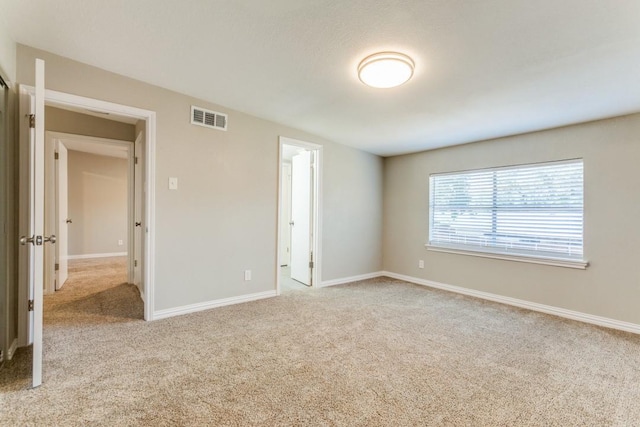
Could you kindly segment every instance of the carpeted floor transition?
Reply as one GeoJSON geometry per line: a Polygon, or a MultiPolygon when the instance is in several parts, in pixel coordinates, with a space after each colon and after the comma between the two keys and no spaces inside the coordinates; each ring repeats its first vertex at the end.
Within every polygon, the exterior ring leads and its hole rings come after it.
{"type": "Polygon", "coordinates": [[[126,284],[122,259],[75,263],[70,279],[63,289],[45,300],[44,385],[29,391],[28,351],[21,349],[9,366],[5,367],[0,384],[0,425],[187,425],[466,426],[571,426],[640,425],[640,337],[384,278],[328,288],[290,291],[279,297],[147,323],[142,320],[142,304],[134,287],[126,284]]]}

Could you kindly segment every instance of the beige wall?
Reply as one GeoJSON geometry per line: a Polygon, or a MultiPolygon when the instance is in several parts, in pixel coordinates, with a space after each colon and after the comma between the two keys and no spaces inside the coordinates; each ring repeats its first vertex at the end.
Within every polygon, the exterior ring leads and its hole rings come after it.
{"type": "Polygon", "coordinates": [[[388,271],[424,279],[635,323],[640,323],[640,245],[640,228],[636,225],[640,214],[640,167],[640,114],[628,116],[517,136],[385,159],[384,201],[384,268],[388,271]],[[583,158],[585,174],[585,222],[584,241],[586,258],[591,264],[586,271],[428,251],[424,247],[428,237],[428,178],[432,173],[564,159],[583,158]],[[425,269],[417,269],[418,259],[425,259],[425,269]]]}
{"type": "Polygon", "coordinates": [[[119,158],[103,156],[70,150],[68,154],[68,213],[73,222],[69,226],[69,252],[69,256],[127,252],[127,215],[128,211],[127,194],[128,160],[119,158]],[[118,240],[122,240],[124,245],[118,245],[118,240]]]}
{"type": "Polygon", "coordinates": [[[135,125],[115,121],[53,107],[46,106],[45,111],[45,130],[52,131],[103,138],[127,141],[135,141],[135,125]]]}
{"type": "Polygon", "coordinates": [[[9,35],[7,25],[3,22],[6,17],[1,14],[0,17],[0,72],[5,80],[10,80],[11,82],[15,82],[16,76],[16,44],[9,35]]]}
{"type": "Polygon", "coordinates": [[[382,266],[382,213],[383,195],[381,190],[383,181],[383,163],[381,158],[342,146],[337,146],[330,150],[325,150],[324,200],[323,219],[323,263],[331,268],[331,274],[326,274],[327,268],[323,272],[323,280],[327,280],[380,271],[382,266]]]}
{"type": "Polygon", "coordinates": [[[324,154],[323,221],[323,256],[322,279],[327,280],[373,272],[381,270],[382,188],[383,163],[381,158],[306,133],[78,63],[55,55],[18,45],[18,82],[30,84],[34,81],[34,59],[38,57],[46,60],[46,87],[52,89],[152,110],[157,112],[156,192],[156,231],[155,309],[162,309],[271,290],[276,288],[278,139],[281,135],[323,145],[324,154]],[[191,125],[188,120],[192,104],[229,114],[229,130],[224,132],[191,125]],[[167,187],[168,177],[179,177],[179,190],[170,192],[167,187]],[[253,281],[244,282],[242,275],[245,268],[253,271],[253,281]]]}

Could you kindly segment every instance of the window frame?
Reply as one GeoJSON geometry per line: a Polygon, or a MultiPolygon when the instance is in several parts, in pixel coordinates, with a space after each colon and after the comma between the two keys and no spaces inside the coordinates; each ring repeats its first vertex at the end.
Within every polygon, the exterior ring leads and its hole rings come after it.
{"type": "Polygon", "coordinates": [[[562,160],[528,163],[498,167],[481,168],[430,174],[428,188],[429,199],[428,212],[428,237],[425,246],[429,251],[464,255],[496,259],[571,268],[580,269],[585,269],[589,266],[589,262],[585,260],[584,232],[585,228],[584,211],[584,160],[580,158],[562,160]],[[458,175],[467,173],[501,171],[512,169],[520,169],[529,167],[564,164],[582,162],[583,171],[582,182],[583,189],[582,212],[582,249],[583,253],[581,258],[565,257],[561,254],[520,252],[488,246],[477,246],[451,243],[431,242],[434,212],[432,208],[435,195],[433,190],[435,178],[439,176],[458,175]]]}

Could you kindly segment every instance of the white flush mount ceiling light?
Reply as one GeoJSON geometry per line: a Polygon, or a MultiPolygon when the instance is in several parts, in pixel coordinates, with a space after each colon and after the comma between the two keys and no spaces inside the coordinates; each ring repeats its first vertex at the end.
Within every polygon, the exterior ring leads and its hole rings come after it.
{"type": "Polygon", "coordinates": [[[415,65],[412,59],[408,56],[400,53],[392,52],[381,52],[369,56],[362,60],[358,67],[358,75],[360,80],[367,85],[376,88],[390,88],[402,85],[412,77],[414,71],[415,65]]]}

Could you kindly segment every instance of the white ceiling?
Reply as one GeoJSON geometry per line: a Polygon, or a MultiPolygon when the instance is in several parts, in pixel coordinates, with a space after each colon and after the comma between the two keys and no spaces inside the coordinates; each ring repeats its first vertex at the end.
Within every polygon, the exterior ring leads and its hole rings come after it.
{"type": "Polygon", "coordinates": [[[385,156],[481,140],[640,111],[640,0],[147,0],[126,1],[82,0],[0,0],[9,31],[16,41],[319,135],[328,139],[385,156]],[[367,55],[381,50],[396,50],[412,56],[417,65],[412,81],[396,89],[371,89],[361,84],[356,75],[357,63],[367,55]]]}

